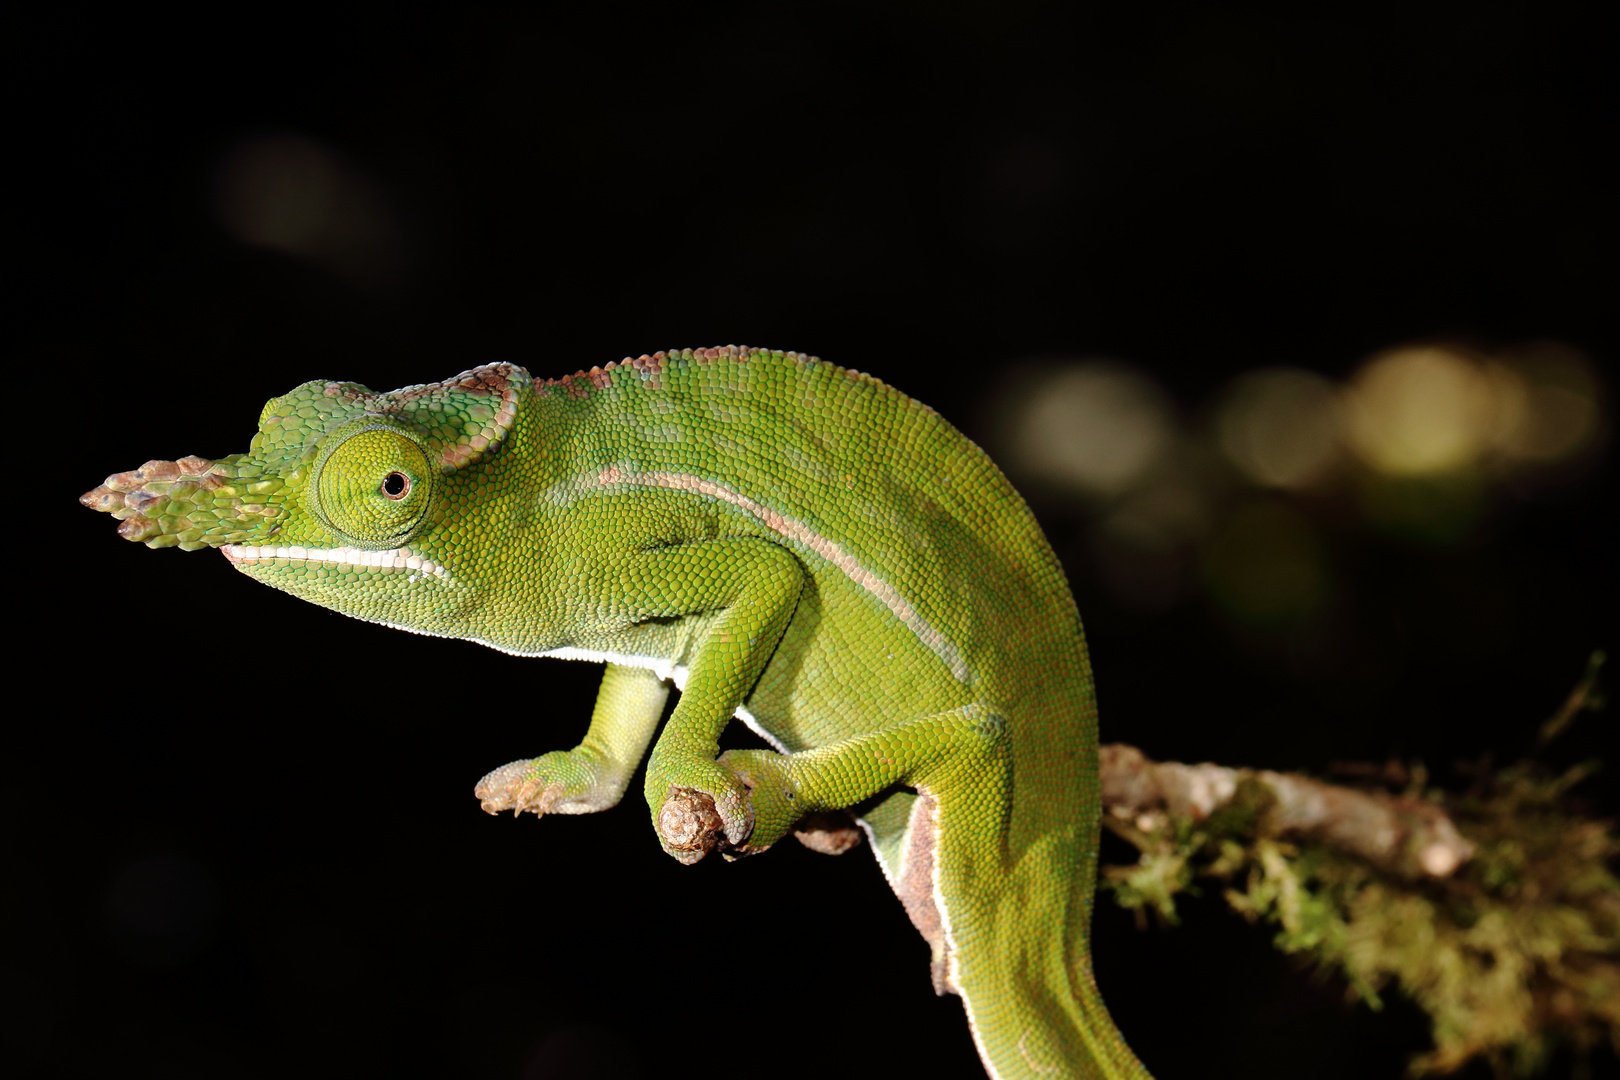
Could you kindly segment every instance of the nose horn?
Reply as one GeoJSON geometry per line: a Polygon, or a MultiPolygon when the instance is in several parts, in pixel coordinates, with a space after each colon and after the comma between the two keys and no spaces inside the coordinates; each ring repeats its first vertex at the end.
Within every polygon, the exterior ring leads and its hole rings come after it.
{"type": "MultiPolygon", "coordinates": [[[[227,465],[191,455],[176,461],[152,460],[137,469],[112,475],[101,485],[79,497],[82,506],[111,514],[120,521],[119,536],[154,548],[176,546],[186,550],[218,546],[251,537],[260,521],[277,513],[277,508],[263,505],[263,497],[274,493],[269,490],[251,492],[259,501],[247,504],[227,465]]],[[[252,484],[252,488],[280,488],[280,482],[252,484]]]]}

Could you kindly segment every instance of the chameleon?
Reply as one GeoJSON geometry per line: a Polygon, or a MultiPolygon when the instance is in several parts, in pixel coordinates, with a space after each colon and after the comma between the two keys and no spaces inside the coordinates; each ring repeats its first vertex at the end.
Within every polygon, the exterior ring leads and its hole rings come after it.
{"type": "Polygon", "coordinates": [[[191,456],[112,475],[80,501],[120,520],[119,535],[151,547],[216,548],[243,574],[346,615],[421,634],[471,640],[512,654],[606,662],[603,680],[582,742],[491,770],[473,792],[488,813],[581,814],[613,808],[646,758],[643,791],[662,850],[683,863],[761,853],[789,835],[834,854],[865,840],[929,951],[934,991],[959,996],[987,1075],[998,1078],[1148,1078],[1109,1016],[1092,973],[1090,939],[1101,818],[1095,692],[1081,621],[1061,566],[1023,499],[982,450],[930,408],[876,378],[799,353],[732,346],[651,353],[557,378],[537,378],[511,362],[481,365],[445,381],[378,393],[353,382],[309,381],[265,404],[247,453],[210,460],[191,456]],[[719,737],[736,718],[771,748],[719,751],[719,737]],[[659,733],[672,682],[680,696],[659,733]]]}

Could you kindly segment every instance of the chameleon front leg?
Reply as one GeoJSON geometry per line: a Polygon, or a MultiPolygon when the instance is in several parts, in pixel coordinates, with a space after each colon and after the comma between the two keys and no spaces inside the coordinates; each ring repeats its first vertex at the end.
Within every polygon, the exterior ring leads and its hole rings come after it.
{"type": "Polygon", "coordinates": [[[665,681],[650,670],[609,663],[606,668],[587,733],[581,743],[570,751],[554,751],[533,759],[515,761],[486,775],[474,788],[484,811],[493,814],[509,809],[515,812],[580,814],[606,810],[618,803],[650,741],[670,692],[665,681]]]}
{"type": "Polygon", "coordinates": [[[764,670],[795,611],[806,578],[803,568],[788,550],[765,540],[734,537],[673,546],[639,554],[623,563],[619,591],[638,618],[668,618],[717,615],[693,653],[681,697],[649,757],[644,791],[664,850],[685,864],[694,863],[720,843],[741,845],[754,827],[746,787],[733,771],[717,763],[719,736],[764,670]]]}

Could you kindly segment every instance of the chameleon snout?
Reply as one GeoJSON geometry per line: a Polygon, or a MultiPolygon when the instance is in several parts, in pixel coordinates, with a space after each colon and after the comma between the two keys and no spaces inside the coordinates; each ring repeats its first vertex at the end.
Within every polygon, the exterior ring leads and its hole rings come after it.
{"type": "Polygon", "coordinates": [[[153,548],[175,546],[191,550],[253,539],[281,513],[278,496],[285,484],[276,477],[238,478],[234,458],[220,463],[192,455],[175,461],[151,460],[135,470],[109,475],[104,483],[81,496],[79,502],[90,509],[110,514],[120,522],[117,533],[124,538],[153,548]]]}

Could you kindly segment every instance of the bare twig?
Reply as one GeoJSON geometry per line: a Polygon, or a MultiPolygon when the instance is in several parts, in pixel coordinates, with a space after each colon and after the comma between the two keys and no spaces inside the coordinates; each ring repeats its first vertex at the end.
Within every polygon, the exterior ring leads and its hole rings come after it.
{"type": "Polygon", "coordinates": [[[1600,709],[1604,703],[1598,688],[1598,677],[1607,655],[1600,649],[1590,655],[1585,673],[1563,704],[1540,728],[1536,744],[1538,749],[1545,746],[1560,735],[1581,712],[1589,708],[1600,709]]]}

